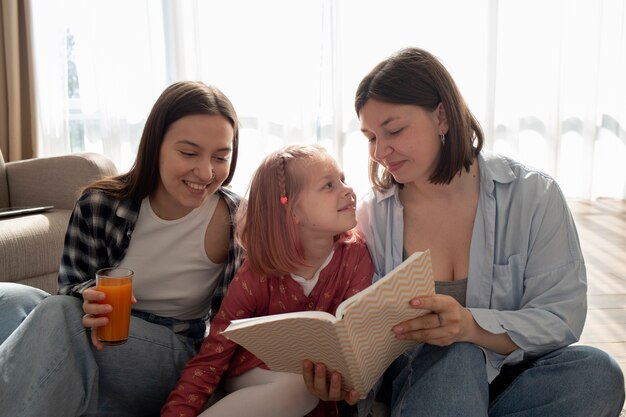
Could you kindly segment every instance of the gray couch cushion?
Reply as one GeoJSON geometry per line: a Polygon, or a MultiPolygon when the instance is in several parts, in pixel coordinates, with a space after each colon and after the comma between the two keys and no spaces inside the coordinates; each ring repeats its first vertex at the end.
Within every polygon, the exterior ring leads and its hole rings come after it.
{"type": "Polygon", "coordinates": [[[7,201],[13,206],[31,206],[52,205],[56,208],[49,212],[4,218],[0,219],[0,281],[16,282],[37,287],[51,293],[56,293],[57,279],[62,252],[64,237],[71,212],[81,188],[96,179],[116,174],[116,168],[112,161],[104,156],[92,153],[86,153],[8,162],[4,164],[6,179],[0,180],[0,193],[8,193],[7,201]]]}
{"type": "Polygon", "coordinates": [[[53,205],[57,208],[72,209],[82,187],[96,179],[106,176],[116,174],[115,165],[109,160],[100,155],[89,153],[77,155],[67,155],[59,157],[39,158],[12,162],[7,164],[7,179],[9,186],[9,197],[11,206],[53,205]]]}
{"type": "Polygon", "coordinates": [[[55,209],[49,212],[24,216],[6,218],[0,221],[0,263],[2,267],[2,281],[19,282],[25,277],[34,277],[43,276],[59,270],[63,244],[63,237],[72,211],[55,209]]]}

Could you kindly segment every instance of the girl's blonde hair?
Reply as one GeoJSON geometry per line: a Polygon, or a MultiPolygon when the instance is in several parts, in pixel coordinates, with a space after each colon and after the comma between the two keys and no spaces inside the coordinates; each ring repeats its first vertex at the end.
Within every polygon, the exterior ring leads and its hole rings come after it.
{"type": "MultiPolygon", "coordinates": [[[[283,275],[292,272],[298,268],[307,265],[293,211],[298,203],[301,191],[306,186],[305,169],[298,164],[320,161],[331,157],[321,145],[292,145],[273,152],[264,159],[253,175],[248,192],[248,199],[240,205],[237,217],[236,238],[247,252],[247,259],[252,269],[257,273],[263,275],[283,275]]],[[[334,238],[350,242],[356,239],[356,231],[350,230],[334,238]]]]}

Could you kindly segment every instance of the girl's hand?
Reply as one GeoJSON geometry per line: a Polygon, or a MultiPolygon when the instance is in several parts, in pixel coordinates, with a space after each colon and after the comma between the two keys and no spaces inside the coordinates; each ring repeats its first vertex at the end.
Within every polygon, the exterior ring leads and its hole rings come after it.
{"type": "MultiPolygon", "coordinates": [[[[99,304],[106,299],[106,294],[93,288],[88,288],[83,293],[83,310],[85,313],[82,319],[82,324],[83,326],[91,329],[91,340],[93,345],[99,350],[103,349],[103,344],[98,341],[97,334],[97,328],[104,326],[110,322],[108,318],[101,315],[111,312],[112,308],[111,304],[99,304]]],[[[137,302],[136,298],[132,295],[132,305],[137,302]]]]}
{"type": "Polygon", "coordinates": [[[359,398],[358,394],[355,390],[349,391],[343,391],[341,388],[341,374],[337,372],[333,372],[329,381],[327,381],[327,374],[325,365],[321,363],[315,364],[308,359],[303,362],[303,377],[306,385],[309,391],[324,401],[338,401],[343,400],[352,405],[356,404],[359,398]]]}
{"type": "Polygon", "coordinates": [[[398,339],[407,339],[439,346],[447,346],[456,342],[471,341],[471,334],[474,330],[475,322],[469,310],[463,307],[452,297],[445,295],[436,295],[427,297],[416,298],[410,301],[410,306],[420,309],[430,310],[431,313],[398,324],[392,329],[398,339]]]}

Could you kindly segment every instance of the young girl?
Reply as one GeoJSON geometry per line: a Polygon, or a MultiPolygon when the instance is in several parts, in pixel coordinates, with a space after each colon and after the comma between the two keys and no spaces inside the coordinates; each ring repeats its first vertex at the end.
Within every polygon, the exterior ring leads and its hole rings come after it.
{"type": "Polygon", "coordinates": [[[247,207],[240,207],[237,235],[247,252],[247,258],[231,284],[198,355],[188,363],[179,381],[162,410],[162,416],[196,416],[224,377],[224,387],[228,395],[201,414],[202,417],[221,416],[236,416],[301,417],[315,409],[310,415],[329,416],[337,415],[335,402],[317,404],[319,399],[308,392],[301,376],[296,374],[272,372],[257,358],[220,334],[234,319],[307,310],[321,310],[333,313],[341,302],[365,288],[371,283],[373,268],[366,245],[353,229],[356,225],[354,192],[344,181],[344,176],[331,156],[318,145],[287,147],[268,156],[257,170],[251,182],[247,207]]]}

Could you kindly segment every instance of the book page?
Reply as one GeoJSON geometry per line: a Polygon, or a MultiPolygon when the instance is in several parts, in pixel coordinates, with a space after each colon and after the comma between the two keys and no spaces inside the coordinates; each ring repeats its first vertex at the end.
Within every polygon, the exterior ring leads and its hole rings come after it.
{"type": "MultiPolygon", "coordinates": [[[[319,315],[311,317],[306,315],[295,313],[287,313],[279,316],[285,316],[278,320],[242,320],[254,325],[254,332],[244,324],[238,328],[232,325],[221,333],[245,348],[263,361],[271,370],[283,372],[302,373],[302,361],[306,359],[324,363],[331,369],[340,369],[349,372],[341,353],[343,349],[341,342],[336,338],[335,317],[328,313],[320,320],[319,315]]],[[[277,316],[266,316],[266,318],[273,318],[277,316]]]]}
{"type": "Polygon", "coordinates": [[[408,304],[413,297],[434,295],[434,279],[431,266],[430,251],[413,254],[395,269],[363,292],[355,296],[353,301],[345,306],[343,322],[341,328],[345,334],[339,336],[350,340],[352,344],[352,353],[347,355],[354,358],[354,362],[348,364],[353,368],[352,373],[360,374],[359,381],[354,383],[354,388],[363,395],[367,393],[390,364],[402,353],[418,342],[398,340],[392,331],[392,327],[403,321],[430,313],[426,310],[415,309],[408,304]]]}
{"type": "Polygon", "coordinates": [[[320,311],[302,311],[300,312],[294,312],[264,316],[246,318],[242,319],[232,320],[230,325],[227,330],[230,331],[244,327],[257,324],[258,323],[273,322],[286,319],[298,317],[304,317],[326,321],[334,322],[338,319],[328,312],[320,311]]]}

